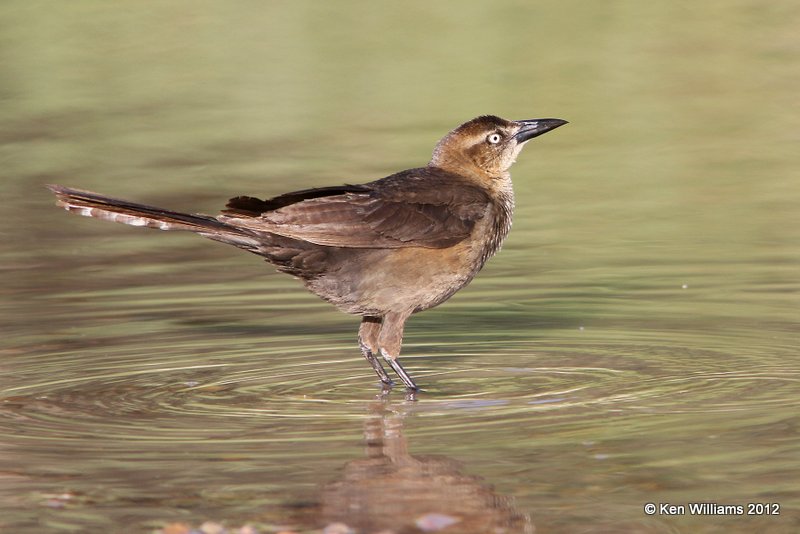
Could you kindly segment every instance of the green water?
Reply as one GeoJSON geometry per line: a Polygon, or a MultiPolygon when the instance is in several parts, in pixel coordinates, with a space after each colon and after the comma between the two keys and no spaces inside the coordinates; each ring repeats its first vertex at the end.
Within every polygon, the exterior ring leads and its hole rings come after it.
{"type": "Polygon", "coordinates": [[[414,523],[432,513],[458,521],[441,533],[800,532],[800,71],[800,11],[794,1],[424,2],[49,2],[7,0],[0,5],[0,190],[4,212],[0,236],[0,532],[148,532],[178,521],[196,527],[208,519],[234,528],[250,523],[263,532],[317,532],[338,521],[363,534],[422,532],[414,523]],[[517,197],[514,227],[505,246],[471,285],[442,306],[414,317],[407,326],[403,363],[427,391],[410,403],[399,390],[381,400],[374,375],[356,348],[357,318],[342,315],[254,256],[186,234],[163,233],[75,217],[55,208],[43,183],[59,183],[176,209],[213,213],[234,195],[270,196],[294,189],[367,181],[426,162],[435,141],[455,125],[485,112],[516,119],[556,115],[571,123],[530,143],[512,171],[517,197]],[[745,515],[644,514],[645,503],[704,503],[743,505],[745,515]],[[747,503],[778,503],[780,515],[748,515],[747,503]]]}

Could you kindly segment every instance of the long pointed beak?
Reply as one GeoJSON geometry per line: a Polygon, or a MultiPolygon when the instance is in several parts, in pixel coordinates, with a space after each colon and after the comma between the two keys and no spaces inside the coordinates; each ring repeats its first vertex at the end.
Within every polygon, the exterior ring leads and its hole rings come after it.
{"type": "Polygon", "coordinates": [[[554,118],[545,118],[541,119],[531,119],[514,121],[522,127],[516,134],[515,138],[518,144],[523,143],[533,138],[548,132],[558,127],[568,123],[568,121],[554,118]]]}

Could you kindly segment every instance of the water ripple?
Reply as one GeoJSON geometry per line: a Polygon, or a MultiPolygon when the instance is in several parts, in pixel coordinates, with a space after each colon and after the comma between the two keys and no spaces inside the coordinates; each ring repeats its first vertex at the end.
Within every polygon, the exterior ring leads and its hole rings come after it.
{"type": "MultiPolygon", "coordinates": [[[[378,383],[349,340],[331,343],[313,339],[284,348],[243,340],[216,339],[204,351],[219,355],[198,357],[190,343],[182,344],[168,337],[160,347],[156,337],[143,347],[141,342],[118,345],[115,349],[83,348],[97,352],[96,367],[6,389],[3,393],[1,413],[8,419],[24,423],[25,431],[17,434],[19,440],[81,439],[97,433],[125,440],[142,441],[214,439],[216,423],[224,429],[232,418],[252,421],[272,421],[284,430],[270,437],[275,441],[330,438],[337,433],[336,422],[364,418],[363,403],[379,394],[378,383]],[[169,360],[158,358],[134,353],[143,349],[150,355],[169,354],[169,360]]],[[[414,410],[422,416],[451,418],[454,413],[474,414],[493,418],[492,424],[508,427],[539,412],[553,422],[600,413],[644,412],[649,413],[726,412],[798,403],[799,371],[787,364],[790,346],[776,351],[776,345],[758,355],[758,369],[749,364],[759,348],[740,339],[718,338],[717,348],[695,349],[692,340],[658,334],[633,336],[604,332],[601,339],[588,337],[583,333],[545,341],[515,340],[475,342],[443,342],[427,355],[421,355],[431,346],[408,343],[404,364],[425,387],[414,410]]],[[[64,353],[55,353],[39,362],[45,367],[64,364],[64,353]]],[[[466,418],[447,425],[467,424],[466,418]]],[[[402,396],[400,389],[390,395],[402,396]]]]}

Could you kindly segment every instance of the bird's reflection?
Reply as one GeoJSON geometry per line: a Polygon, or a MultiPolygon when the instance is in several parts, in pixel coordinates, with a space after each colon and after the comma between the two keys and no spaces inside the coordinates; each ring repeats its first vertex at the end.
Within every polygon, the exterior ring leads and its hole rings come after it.
{"type": "Polygon", "coordinates": [[[387,399],[380,399],[369,406],[372,415],[365,424],[366,458],[351,461],[345,465],[340,479],[324,486],[321,497],[322,517],[328,522],[341,522],[357,532],[369,533],[390,532],[396,534],[440,531],[447,532],[494,534],[530,533],[534,531],[530,517],[517,511],[511,498],[497,495],[492,486],[480,477],[462,473],[464,466],[456,460],[443,456],[411,455],[403,429],[405,415],[414,403],[393,403],[387,399]]]}

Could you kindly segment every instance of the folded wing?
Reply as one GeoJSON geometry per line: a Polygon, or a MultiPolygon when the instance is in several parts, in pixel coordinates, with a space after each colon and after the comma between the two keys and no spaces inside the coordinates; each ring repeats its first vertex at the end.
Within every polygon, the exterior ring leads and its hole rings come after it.
{"type": "Polygon", "coordinates": [[[468,237],[477,221],[484,216],[489,205],[489,199],[484,192],[459,178],[430,168],[411,170],[363,185],[313,189],[291,193],[265,201],[248,197],[237,197],[229,202],[228,209],[219,216],[220,221],[254,231],[272,233],[321,245],[350,248],[395,248],[412,247],[443,248],[452,246],[468,237]]]}

